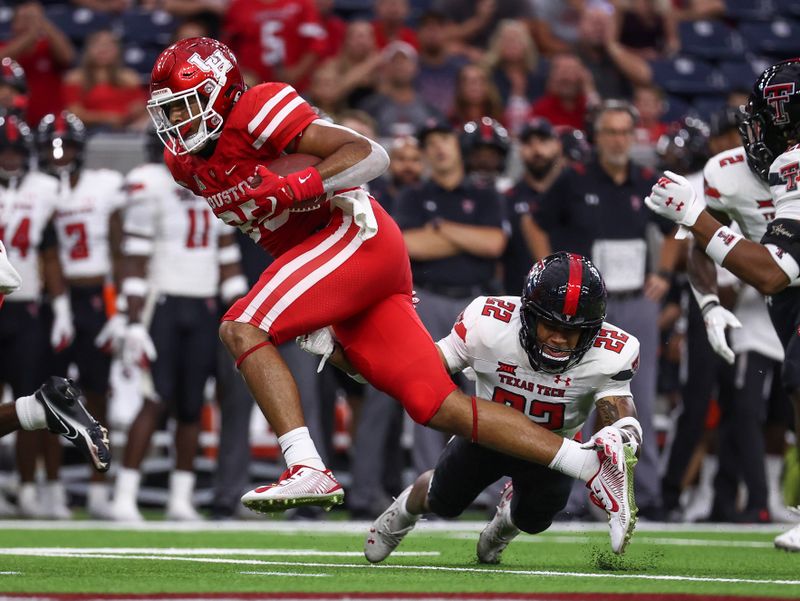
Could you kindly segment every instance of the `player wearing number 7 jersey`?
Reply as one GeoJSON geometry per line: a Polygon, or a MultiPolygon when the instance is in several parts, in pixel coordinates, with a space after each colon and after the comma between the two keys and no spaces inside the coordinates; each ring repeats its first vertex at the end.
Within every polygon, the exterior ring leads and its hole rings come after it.
{"type": "MultiPolygon", "coordinates": [[[[413,307],[410,264],[400,230],[383,209],[360,186],[383,173],[389,160],[383,148],[354,131],[322,121],[291,86],[269,82],[246,90],[235,57],[225,45],[205,37],[179,41],[159,55],[151,76],[151,96],[147,107],[166,146],[165,158],[175,180],[206,199],[217,217],[239,228],[276,258],[254,287],[228,310],[219,333],[278,438],[288,467],[278,483],[254,489],[242,498],[247,506],[265,512],[305,504],[331,505],[343,502],[343,490],[320,458],[304,424],[296,383],[274,345],[330,325],[356,368],[373,386],[397,399],[417,422],[471,439],[519,458],[551,466],[587,481],[600,470],[616,471],[624,460],[617,454],[599,455],[536,424],[520,413],[457,391],[413,307]],[[264,167],[287,152],[317,156],[321,162],[282,177],[264,167]]],[[[621,490],[607,493],[617,511],[629,518],[621,490]]],[[[568,299],[582,289],[582,271],[575,269],[568,299]]],[[[563,307],[567,315],[575,315],[572,301],[563,307]]]]}

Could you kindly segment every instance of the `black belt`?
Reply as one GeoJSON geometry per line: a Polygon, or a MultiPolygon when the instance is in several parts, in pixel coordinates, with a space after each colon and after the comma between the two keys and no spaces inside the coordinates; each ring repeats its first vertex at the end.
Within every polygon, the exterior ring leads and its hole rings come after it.
{"type": "Polygon", "coordinates": [[[484,295],[489,293],[490,287],[477,285],[469,286],[454,286],[435,284],[418,284],[416,287],[427,292],[456,299],[462,299],[473,298],[484,295]]]}
{"type": "Polygon", "coordinates": [[[610,300],[627,300],[643,296],[643,289],[634,289],[634,290],[615,292],[608,292],[607,295],[610,300]]]}

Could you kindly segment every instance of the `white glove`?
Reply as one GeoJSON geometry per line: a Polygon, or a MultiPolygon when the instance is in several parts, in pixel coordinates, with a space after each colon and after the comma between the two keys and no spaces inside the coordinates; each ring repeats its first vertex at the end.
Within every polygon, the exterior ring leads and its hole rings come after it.
{"type": "Polygon", "coordinates": [[[128,369],[139,366],[154,361],[157,357],[156,349],[146,327],[140,323],[131,323],[126,328],[122,336],[121,349],[121,359],[123,367],[128,369]]]}
{"type": "Polygon", "coordinates": [[[51,304],[54,317],[52,326],[50,339],[51,345],[56,352],[60,352],[70,345],[75,335],[75,331],[73,321],[73,317],[69,300],[65,293],[53,298],[51,304]]]}
{"type": "Polygon", "coordinates": [[[631,447],[636,455],[639,445],[634,434],[622,428],[613,425],[606,426],[594,434],[587,442],[582,444],[580,448],[596,450],[601,453],[613,463],[620,471],[624,470],[626,465],[624,451],[624,446],[627,445],[631,447]]]}
{"type": "Polygon", "coordinates": [[[682,226],[692,227],[705,207],[702,200],[698,199],[693,187],[687,179],[670,171],[665,171],[664,174],[652,188],[650,195],[645,198],[645,203],[652,211],[682,226]]]}
{"type": "Polygon", "coordinates": [[[6,250],[1,240],[0,242],[0,294],[9,294],[17,290],[21,284],[21,278],[19,274],[8,260],[6,250]]]}
{"type": "Polygon", "coordinates": [[[723,307],[717,302],[709,302],[701,309],[703,316],[709,342],[713,350],[729,364],[733,364],[735,359],[735,354],[729,346],[726,339],[726,328],[740,328],[742,325],[735,315],[723,307]]]}
{"type": "Polygon", "coordinates": [[[311,354],[321,356],[321,360],[317,369],[317,373],[321,372],[325,364],[334,351],[335,347],[334,339],[329,328],[322,328],[309,334],[303,335],[296,338],[296,342],[301,349],[311,354]]]}
{"type": "Polygon", "coordinates": [[[127,325],[128,325],[127,316],[122,313],[116,313],[110,318],[106,322],[94,341],[95,346],[102,349],[104,352],[116,354],[120,350],[127,325]]]}

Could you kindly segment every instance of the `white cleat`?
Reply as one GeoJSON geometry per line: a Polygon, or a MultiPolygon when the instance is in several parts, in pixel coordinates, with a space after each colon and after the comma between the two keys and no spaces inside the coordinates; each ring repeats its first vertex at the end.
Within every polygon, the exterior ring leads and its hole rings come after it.
{"type": "Polygon", "coordinates": [[[774,547],[792,552],[800,552],[800,524],[788,531],[778,536],[774,539],[774,547]]]}
{"type": "Polygon", "coordinates": [[[610,458],[599,453],[601,464],[597,473],[586,483],[586,487],[590,489],[590,499],[596,505],[604,509],[608,515],[612,551],[617,554],[623,554],[634,532],[638,511],[634,496],[633,470],[637,462],[633,449],[626,445],[624,449],[624,462],[617,464],[610,458]]]}
{"type": "Polygon", "coordinates": [[[19,488],[17,500],[17,511],[19,517],[27,519],[48,519],[48,516],[39,498],[36,485],[31,483],[22,483],[19,488]]]}
{"type": "Polygon", "coordinates": [[[121,503],[114,502],[111,506],[108,518],[114,521],[123,522],[145,522],[144,518],[135,504],[121,503]]]}
{"type": "Polygon", "coordinates": [[[500,556],[509,543],[521,532],[513,523],[511,517],[511,500],[513,496],[513,488],[512,483],[508,482],[502,491],[495,515],[483,530],[480,535],[477,547],[477,555],[479,563],[490,564],[500,564],[500,556]]]}
{"type": "Polygon", "coordinates": [[[364,553],[366,558],[373,563],[378,563],[390,555],[403,539],[414,527],[420,516],[410,514],[406,511],[401,511],[401,508],[405,509],[406,503],[413,486],[408,486],[372,524],[365,540],[364,553]]]}
{"type": "Polygon", "coordinates": [[[73,518],[72,513],[67,504],[67,496],[64,486],[59,482],[48,482],[45,486],[43,492],[43,499],[41,506],[45,511],[47,519],[60,520],[69,520],[73,518]]]}
{"type": "Polygon", "coordinates": [[[165,519],[169,520],[185,522],[191,522],[204,521],[203,517],[193,506],[184,504],[176,504],[168,505],[165,515],[165,519]]]}
{"type": "Polygon", "coordinates": [[[344,491],[330,470],[319,470],[311,467],[300,465],[296,465],[283,472],[278,482],[268,485],[259,487],[245,494],[241,499],[244,506],[254,511],[262,513],[270,513],[282,511],[296,507],[309,505],[322,506],[327,512],[333,507],[342,503],[344,499],[344,491]]]}

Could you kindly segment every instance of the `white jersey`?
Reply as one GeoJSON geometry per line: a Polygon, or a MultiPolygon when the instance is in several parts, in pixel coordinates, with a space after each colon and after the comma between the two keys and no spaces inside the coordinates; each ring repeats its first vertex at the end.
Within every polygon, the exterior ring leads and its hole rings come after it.
{"type": "Polygon", "coordinates": [[[796,145],[779,156],[770,167],[769,176],[770,189],[775,202],[775,219],[787,219],[800,221],[800,145],[796,145]]]}
{"type": "Polygon", "coordinates": [[[111,251],[109,241],[109,224],[111,214],[123,206],[124,198],[122,191],[123,177],[121,173],[106,169],[82,170],[75,187],[71,188],[68,182],[62,182],[57,208],[53,217],[59,243],[59,256],[64,276],[69,279],[111,275],[111,251]]]}
{"type": "Polygon", "coordinates": [[[146,164],[132,170],[126,178],[126,184],[128,205],[125,212],[124,233],[153,239],[153,245],[148,274],[151,289],[163,294],[203,298],[216,296],[219,284],[218,239],[225,226],[214,216],[205,199],[175,183],[166,166],[158,164],[146,164]]]}
{"type": "Polygon", "coordinates": [[[739,225],[743,235],[751,241],[760,242],[770,221],[775,218],[776,208],[768,185],[752,171],[747,164],[744,147],[738,147],[715,155],[707,162],[703,172],[704,178],[704,196],[706,204],[710,209],[726,214],[739,225]]]}
{"type": "Polygon", "coordinates": [[[571,437],[580,430],[598,399],[611,396],[631,396],[630,382],[639,364],[639,342],[635,337],[605,322],[594,344],[578,364],[561,374],[547,374],[533,369],[519,339],[521,323],[519,312],[520,297],[500,297],[477,297],[460,315],[449,335],[437,342],[452,374],[471,368],[476,374],[476,392],[478,396],[508,405],[522,412],[534,422],[565,437],[571,437]]]}
{"type": "Polygon", "coordinates": [[[9,260],[21,276],[22,286],[7,299],[11,301],[32,301],[39,300],[42,290],[42,285],[39,266],[39,249],[43,241],[45,229],[51,218],[56,205],[58,184],[57,179],[39,172],[29,172],[22,179],[17,188],[0,188],[0,238],[4,243],[9,260]]]}

